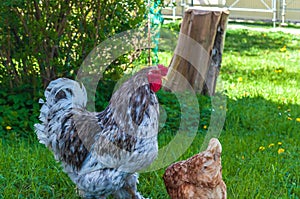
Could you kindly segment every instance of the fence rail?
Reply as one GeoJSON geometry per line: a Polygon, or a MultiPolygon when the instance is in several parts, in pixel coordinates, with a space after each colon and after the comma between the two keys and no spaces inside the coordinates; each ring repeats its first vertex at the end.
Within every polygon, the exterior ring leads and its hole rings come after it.
{"type": "Polygon", "coordinates": [[[300,22],[300,0],[251,0],[253,1],[245,0],[189,0],[169,0],[164,2],[169,6],[165,9],[163,9],[163,14],[167,17],[175,19],[183,16],[184,11],[189,7],[198,6],[210,6],[210,5],[223,7],[227,7],[230,11],[230,19],[240,19],[267,20],[272,21],[275,27],[276,22],[281,22],[281,25],[285,25],[287,21],[288,22],[300,22]]]}

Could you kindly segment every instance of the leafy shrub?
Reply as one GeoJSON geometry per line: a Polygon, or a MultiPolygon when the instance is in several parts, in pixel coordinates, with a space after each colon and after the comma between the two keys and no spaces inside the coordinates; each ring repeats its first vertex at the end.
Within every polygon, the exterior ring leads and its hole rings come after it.
{"type": "Polygon", "coordinates": [[[40,107],[38,103],[38,98],[33,97],[32,90],[27,87],[23,87],[22,91],[16,90],[13,92],[6,90],[0,90],[0,110],[1,108],[0,117],[0,136],[5,138],[14,139],[22,137],[31,139],[34,134],[33,124],[37,122],[40,107]]]}
{"type": "MultiPolygon", "coordinates": [[[[60,76],[71,77],[75,75],[82,62],[91,50],[107,38],[126,30],[136,28],[144,18],[146,7],[144,0],[135,0],[128,2],[127,0],[111,1],[102,0],[95,2],[90,0],[84,1],[80,1],[70,0],[66,1],[26,0],[4,0],[0,5],[0,81],[2,85],[14,87],[29,83],[36,87],[40,86],[36,79],[43,79],[42,84],[45,88],[50,80],[60,76]]],[[[120,63],[128,63],[127,57],[123,56],[117,61],[120,63]]],[[[121,65],[114,65],[117,68],[121,65]]]]}

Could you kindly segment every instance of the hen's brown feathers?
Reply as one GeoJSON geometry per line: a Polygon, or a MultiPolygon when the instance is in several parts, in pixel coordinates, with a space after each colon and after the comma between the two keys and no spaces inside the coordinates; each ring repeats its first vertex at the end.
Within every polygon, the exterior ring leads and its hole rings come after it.
{"type": "Polygon", "coordinates": [[[221,154],[221,145],[217,139],[214,138],[210,140],[208,148],[204,151],[192,157],[187,160],[178,162],[173,164],[167,168],[165,172],[163,177],[167,190],[169,194],[172,199],[193,199],[197,198],[204,199],[226,199],[226,186],[222,179],[221,154]]]}

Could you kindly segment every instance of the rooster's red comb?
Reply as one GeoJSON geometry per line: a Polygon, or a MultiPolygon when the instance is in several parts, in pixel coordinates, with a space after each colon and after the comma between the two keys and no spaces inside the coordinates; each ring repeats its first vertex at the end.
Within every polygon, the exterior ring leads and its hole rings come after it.
{"type": "Polygon", "coordinates": [[[162,76],[166,76],[168,72],[168,68],[161,64],[158,64],[158,68],[160,69],[161,73],[162,76]]]}

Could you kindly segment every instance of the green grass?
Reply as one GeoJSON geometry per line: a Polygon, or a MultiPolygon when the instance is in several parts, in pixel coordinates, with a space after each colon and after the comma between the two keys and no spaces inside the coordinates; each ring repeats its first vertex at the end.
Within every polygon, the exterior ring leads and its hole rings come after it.
{"type": "Polygon", "coordinates": [[[0,143],[0,156],[1,160],[0,165],[0,198],[72,198],[76,198],[75,187],[68,177],[62,170],[59,164],[55,162],[51,153],[43,146],[36,141],[35,143],[28,143],[26,140],[16,141],[15,142],[2,140],[0,143]]]}
{"type": "MultiPolygon", "coordinates": [[[[300,116],[300,38],[289,34],[279,33],[264,33],[242,30],[228,30],[220,77],[222,81],[227,101],[226,121],[219,139],[223,148],[222,158],[223,172],[223,177],[227,185],[228,198],[267,198],[300,199],[300,162],[299,158],[300,148],[300,124],[297,120],[300,116]],[[283,153],[278,153],[278,149],[284,149],[283,153]]],[[[0,144],[0,198],[76,198],[76,192],[75,187],[55,161],[51,153],[34,139],[6,136],[18,128],[12,126],[12,130],[6,130],[3,123],[0,144]]],[[[159,135],[159,146],[165,146],[174,136],[180,121],[180,110],[174,96],[168,93],[160,92],[158,96],[165,109],[167,117],[166,123],[159,135]]],[[[139,191],[145,196],[155,198],[168,198],[162,179],[164,168],[153,172],[140,174],[139,191]]],[[[197,135],[189,148],[180,159],[185,159],[199,152],[206,132],[205,125],[209,126],[211,101],[208,97],[198,96],[201,118],[197,135]]],[[[169,57],[162,52],[162,56],[169,57]]]]}

